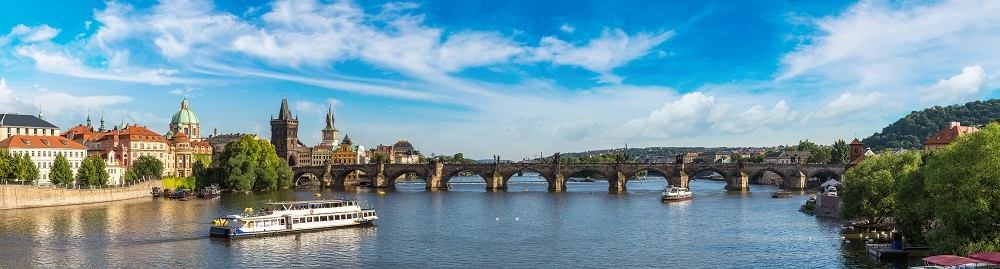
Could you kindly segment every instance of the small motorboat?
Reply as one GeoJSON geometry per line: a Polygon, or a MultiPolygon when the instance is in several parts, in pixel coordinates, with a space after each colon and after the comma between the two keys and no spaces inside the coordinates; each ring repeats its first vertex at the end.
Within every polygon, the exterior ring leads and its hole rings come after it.
{"type": "Polygon", "coordinates": [[[220,191],[217,187],[213,186],[209,186],[204,188],[199,192],[198,197],[203,198],[212,198],[217,197],[219,196],[221,192],[220,191]]]}
{"type": "Polygon", "coordinates": [[[771,195],[772,198],[788,198],[792,197],[792,193],[787,191],[779,191],[775,192],[772,192],[771,195]]]}
{"type": "Polygon", "coordinates": [[[159,197],[163,196],[164,193],[163,190],[158,187],[153,187],[152,189],[152,193],[153,197],[159,197]]]}

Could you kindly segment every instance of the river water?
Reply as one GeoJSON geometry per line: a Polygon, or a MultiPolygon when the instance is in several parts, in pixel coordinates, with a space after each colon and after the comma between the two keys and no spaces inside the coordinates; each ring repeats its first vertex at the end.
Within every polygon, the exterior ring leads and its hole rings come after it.
{"type": "Polygon", "coordinates": [[[809,194],[797,193],[794,198],[774,199],[768,195],[776,187],[751,185],[751,193],[734,193],[723,191],[724,182],[704,180],[690,182],[696,199],[677,203],[661,203],[658,199],[664,180],[632,180],[624,193],[607,192],[607,182],[568,183],[566,192],[547,192],[547,185],[537,177],[515,177],[506,192],[487,192],[481,179],[466,177],[453,179],[451,191],[425,191],[423,182],[399,183],[396,189],[349,188],[345,190],[294,189],[252,194],[223,194],[221,198],[181,201],[153,198],[87,205],[0,211],[0,268],[43,267],[129,268],[140,267],[202,268],[285,267],[399,268],[842,268],[890,268],[906,264],[878,263],[865,255],[858,231],[846,230],[840,221],[816,218],[797,212],[809,194]],[[373,225],[267,237],[228,239],[206,237],[213,218],[260,206],[259,202],[314,199],[318,191],[325,198],[353,198],[377,210],[380,219],[373,225]]]}

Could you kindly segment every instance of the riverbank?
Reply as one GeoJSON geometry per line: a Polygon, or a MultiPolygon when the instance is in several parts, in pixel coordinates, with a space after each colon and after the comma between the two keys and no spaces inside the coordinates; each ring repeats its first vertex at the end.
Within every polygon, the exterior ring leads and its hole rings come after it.
{"type": "Polygon", "coordinates": [[[130,186],[95,189],[72,189],[17,185],[0,185],[0,210],[6,209],[29,208],[57,206],[85,204],[125,200],[151,196],[151,188],[156,187],[162,187],[163,183],[161,180],[150,180],[130,186]]]}

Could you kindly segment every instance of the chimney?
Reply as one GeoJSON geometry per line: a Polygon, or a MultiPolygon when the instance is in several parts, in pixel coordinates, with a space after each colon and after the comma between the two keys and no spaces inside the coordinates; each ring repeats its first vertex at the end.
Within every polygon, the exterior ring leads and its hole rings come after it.
{"type": "Polygon", "coordinates": [[[949,127],[949,129],[953,129],[953,128],[961,126],[960,123],[961,122],[950,122],[949,127]]]}

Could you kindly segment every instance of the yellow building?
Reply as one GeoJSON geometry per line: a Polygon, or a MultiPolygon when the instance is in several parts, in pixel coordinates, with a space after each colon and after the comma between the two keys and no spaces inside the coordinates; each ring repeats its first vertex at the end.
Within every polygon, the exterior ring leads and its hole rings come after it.
{"type": "Polygon", "coordinates": [[[969,133],[978,131],[979,129],[974,126],[961,126],[960,122],[951,122],[948,127],[941,130],[926,140],[923,144],[925,153],[929,153],[944,148],[959,138],[962,135],[969,133]]]}

